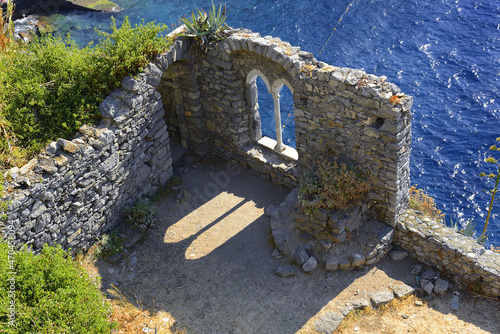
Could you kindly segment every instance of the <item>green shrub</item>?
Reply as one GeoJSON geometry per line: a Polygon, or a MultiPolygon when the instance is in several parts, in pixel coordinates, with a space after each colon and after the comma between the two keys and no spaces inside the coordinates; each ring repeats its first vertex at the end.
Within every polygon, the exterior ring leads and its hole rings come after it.
{"type": "Polygon", "coordinates": [[[318,162],[316,167],[306,172],[300,182],[300,186],[298,195],[299,203],[306,211],[318,209],[337,210],[342,210],[347,209],[353,206],[367,195],[370,187],[367,177],[358,169],[343,163],[339,163],[336,161],[329,161],[325,159],[318,162]]]}
{"type": "Polygon", "coordinates": [[[145,231],[149,226],[154,226],[156,213],[155,207],[153,203],[148,199],[140,199],[134,206],[130,207],[124,207],[123,211],[126,217],[126,221],[131,224],[137,228],[141,231],[145,231]]]}
{"type": "Polygon", "coordinates": [[[103,234],[97,243],[97,246],[94,253],[96,256],[104,259],[108,259],[119,253],[123,250],[123,242],[122,237],[119,236],[116,231],[113,231],[109,234],[103,234]]]}
{"type": "Polygon", "coordinates": [[[110,33],[100,32],[101,40],[96,46],[91,44],[81,49],[70,37],[64,39],[46,35],[28,44],[14,44],[5,52],[0,54],[0,122],[3,132],[0,139],[0,162],[5,169],[13,165],[16,161],[5,161],[7,156],[12,156],[13,143],[22,148],[26,157],[33,156],[50,141],[60,137],[67,138],[72,136],[83,123],[96,123],[100,118],[98,107],[100,102],[114,89],[118,87],[125,76],[135,74],[143,69],[151,59],[167,48],[170,42],[164,35],[167,26],[152,23],[136,25],[133,29],[127,17],[119,29],[113,19],[110,33]]]}
{"type": "Polygon", "coordinates": [[[108,321],[110,309],[96,285],[94,281],[90,279],[84,269],[73,260],[68,252],[64,251],[60,246],[54,247],[45,246],[38,256],[25,249],[10,255],[14,258],[11,271],[8,255],[9,247],[6,242],[1,240],[0,247],[0,332],[13,333],[108,333],[116,326],[108,321]],[[8,281],[11,277],[15,278],[15,313],[14,328],[10,324],[7,312],[11,299],[8,293],[12,281],[8,281]],[[17,272],[12,276],[12,271],[17,272]]]}

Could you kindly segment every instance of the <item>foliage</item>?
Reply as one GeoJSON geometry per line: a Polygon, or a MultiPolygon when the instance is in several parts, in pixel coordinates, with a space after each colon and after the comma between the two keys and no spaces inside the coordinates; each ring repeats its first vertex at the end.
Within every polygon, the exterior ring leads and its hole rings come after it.
{"type": "Polygon", "coordinates": [[[155,226],[155,220],[156,212],[154,204],[148,199],[140,199],[134,206],[130,207],[125,207],[123,210],[126,217],[126,221],[131,224],[137,228],[141,231],[145,231],[149,226],[155,226]]]}
{"type": "Polygon", "coordinates": [[[14,26],[12,18],[13,11],[14,9],[14,5],[12,0],[6,0],[8,1],[0,0],[0,4],[6,3],[6,11],[4,15],[3,10],[0,6],[0,52],[5,51],[14,40],[14,26]]]}
{"type": "Polygon", "coordinates": [[[101,258],[106,259],[110,258],[119,253],[123,250],[123,242],[122,238],[118,235],[116,231],[113,231],[109,234],[103,234],[97,243],[97,246],[94,253],[96,256],[101,258]]]}
{"type": "Polygon", "coordinates": [[[109,333],[116,325],[108,321],[110,310],[94,281],[90,279],[84,269],[73,260],[68,252],[64,251],[60,246],[54,247],[45,246],[40,255],[35,255],[25,248],[13,254],[9,252],[9,247],[5,241],[0,241],[0,332],[15,333],[109,333]],[[7,293],[10,289],[11,277],[15,278],[15,306],[16,312],[15,327],[9,326],[6,307],[11,300],[7,293]],[[14,257],[12,271],[9,261],[9,256],[14,257]]]}
{"type": "Polygon", "coordinates": [[[186,26],[187,32],[179,35],[194,38],[198,43],[203,51],[207,51],[209,44],[214,41],[219,41],[225,38],[223,32],[227,27],[224,23],[227,17],[226,12],[226,7],[222,8],[222,3],[217,11],[215,4],[212,1],[212,6],[208,14],[204,10],[200,9],[197,10],[197,15],[193,11],[191,15],[191,21],[186,17],[181,18],[182,23],[186,26]]]}
{"type": "MultiPolygon", "coordinates": [[[[487,177],[495,181],[495,186],[488,192],[491,194],[491,198],[489,206],[488,212],[483,231],[483,235],[486,233],[493,204],[498,188],[498,186],[500,178],[500,162],[493,158],[494,157],[490,157],[486,159],[486,163],[487,162],[498,165],[498,171],[496,175],[492,173],[486,175],[484,172],[479,175],[482,177],[487,177]]],[[[500,148],[493,144],[490,148],[491,151],[495,151],[499,152],[500,148]]],[[[500,142],[500,137],[495,140],[499,142],[500,142]]]]}
{"type": "Polygon", "coordinates": [[[355,168],[346,164],[335,161],[329,161],[325,159],[319,161],[316,167],[306,172],[300,183],[298,198],[300,205],[307,210],[323,209],[334,210],[346,209],[351,207],[364,198],[368,193],[370,186],[368,179],[362,172],[355,168]]]}
{"type": "MultiPolygon", "coordinates": [[[[462,229],[459,229],[458,225],[458,221],[453,222],[452,218],[450,216],[450,227],[454,229],[456,231],[470,237],[475,237],[475,229],[476,223],[472,220],[474,219],[469,219],[465,225],[462,229]]],[[[487,235],[483,232],[478,238],[477,236],[477,242],[480,243],[484,243],[487,239],[487,235]]],[[[445,224],[446,226],[446,221],[445,224]]]]}
{"type": "Polygon", "coordinates": [[[427,215],[431,218],[440,221],[444,219],[444,214],[437,208],[433,198],[432,198],[421,189],[417,189],[416,186],[411,186],[409,190],[410,197],[409,198],[409,204],[410,208],[420,211],[427,215]]]}
{"type": "Polygon", "coordinates": [[[118,87],[125,76],[134,74],[143,69],[151,59],[168,47],[169,42],[165,36],[166,26],[152,23],[136,25],[133,29],[127,17],[118,29],[113,19],[110,33],[100,32],[100,42],[94,46],[90,44],[81,49],[69,36],[65,39],[46,35],[28,44],[14,44],[5,52],[0,54],[0,130],[7,135],[0,136],[0,156],[3,169],[16,164],[15,158],[9,161],[6,156],[11,156],[15,146],[22,148],[22,153],[16,154],[21,158],[28,158],[36,154],[50,141],[60,137],[68,138],[73,135],[82,124],[96,122],[100,119],[99,104],[112,90],[118,87]]]}

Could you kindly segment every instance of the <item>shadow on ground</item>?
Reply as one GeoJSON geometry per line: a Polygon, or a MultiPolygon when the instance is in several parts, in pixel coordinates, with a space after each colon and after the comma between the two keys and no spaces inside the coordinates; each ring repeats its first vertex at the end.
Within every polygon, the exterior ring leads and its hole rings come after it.
{"type": "Polygon", "coordinates": [[[337,307],[355,299],[368,299],[371,293],[388,290],[392,284],[403,282],[414,286],[414,278],[409,272],[416,261],[409,259],[397,262],[387,259],[372,267],[366,269],[328,273],[318,267],[312,274],[301,273],[297,266],[295,277],[280,278],[273,273],[276,267],[290,264],[284,259],[275,259],[271,255],[274,249],[270,241],[268,221],[263,209],[270,204],[278,205],[286,196],[288,191],[276,187],[238,167],[211,161],[198,161],[187,159],[189,163],[176,171],[184,183],[177,191],[166,196],[157,207],[158,225],[147,233],[146,237],[113,265],[99,260],[97,264],[104,291],[112,282],[119,283],[119,290],[131,300],[151,310],[168,312],[176,319],[178,328],[186,328],[187,333],[312,333],[316,317],[328,311],[337,311],[337,307]]]}

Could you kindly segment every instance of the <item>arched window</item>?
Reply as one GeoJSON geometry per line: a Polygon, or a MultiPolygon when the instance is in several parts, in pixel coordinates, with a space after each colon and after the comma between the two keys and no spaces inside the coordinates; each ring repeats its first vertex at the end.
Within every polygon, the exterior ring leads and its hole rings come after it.
{"type": "Polygon", "coordinates": [[[295,126],[293,108],[293,88],[285,79],[278,79],[270,86],[268,79],[261,71],[254,69],[247,75],[247,82],[248,94],[252,116],[251,137],[254,141],[294,160],[298,159],[295,140],[295,126]],[[260,94],[258,93],[266,90],[271,94],[260,94]]]}

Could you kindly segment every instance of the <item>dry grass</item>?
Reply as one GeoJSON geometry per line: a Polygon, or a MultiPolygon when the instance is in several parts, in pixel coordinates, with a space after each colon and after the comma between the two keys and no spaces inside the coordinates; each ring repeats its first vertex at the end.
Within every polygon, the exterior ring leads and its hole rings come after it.
{"type": "Polygon", "coordinates": [[[313,76],[312,71],[317,68],[316,65],[308,64],[306,65],[305,65],[300,68],[300,72],[306,76],[308,76],[313,79],[314,79],[313,76]]]}
{"type": "MultiPolygon", "coordinates": [[[[165,311],[156,311],[147,310],[142,304],[141,300],[137,300],[133,303],[115,286],[111,284],[112,288],[107,290],[108,294],[115,298],[107,300],[111,307],[112,311],[109,320],[117,323],[118,327],[112,334],[132,334],[155,333],[155,329],[157,334],[184,334],[188,333],[175,327],[176,320],[171,314],[165,311]]],[[[96,245],[94,245],[87,254],[77,254],[76,259],[80,264],[95,281],[101,289],[99,278],[99,270],[96,264],[97,259],[94,254],[96,245]]]]}
{"type": "Polygon", "coordinates": [[[355,311],[347,316],[334,333],[338,334],[343,333],[355,333],[359,334],[363,333],[378,334],[421,333],[489,333],[471,324],[461,320],[451,313],[445,314],[428,307],[427,303],[412,295],[405,298],[396,299],[392,302],[377,309],[369,308],[355,311]]]}
{"type": "Polygon", "coordinates": [[[136,306],[131,302],[115,287],[111,289],[106,290],[117,299],[109,300],[113,311],[109,319],[119,324],[118,330],[113,333],[119,334],[138,333],[153,333],[164,334],[182,334],[187,332],[175,328],[175,319],[168,313],[164,311],[152,312],[136,306]]]}
{"type": "Polygon", "coordinates": [[[417,210],[422,212],[431,218],[440,221],[444,219],[445,214],[443,213],[437,208],[433,198],[428,195],[421,189],[417,189],[415,185],[409,188],[409,194],[410,196],[409,201],[409,205],[411,209],[417,210]]]}

